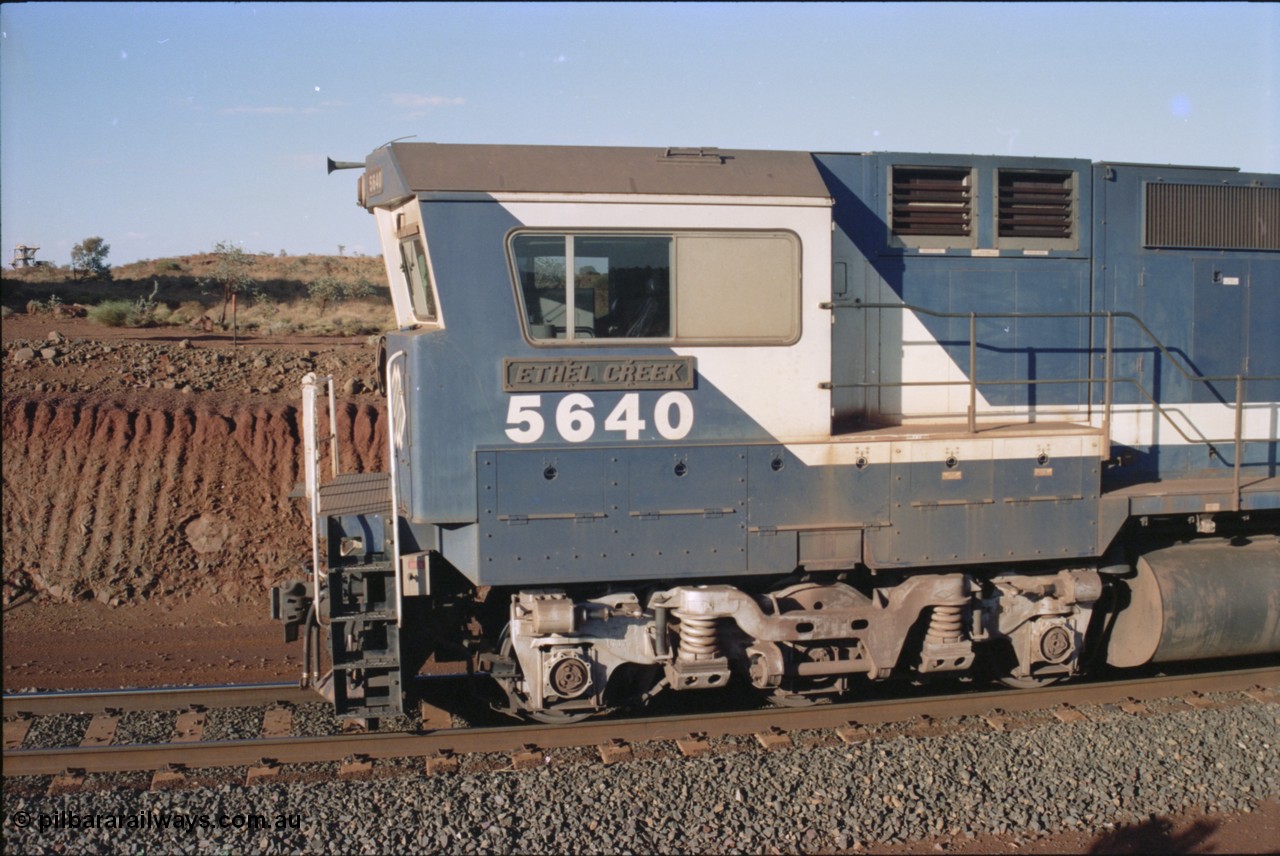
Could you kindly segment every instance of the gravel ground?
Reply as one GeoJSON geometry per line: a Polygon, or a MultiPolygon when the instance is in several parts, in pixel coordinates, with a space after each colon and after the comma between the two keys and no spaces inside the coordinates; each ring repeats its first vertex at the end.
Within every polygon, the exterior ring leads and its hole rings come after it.
{"type": "Polygon", "coordinates": [[[314,703],[297,706],[293,711],[293,734],[300,737],[321,736],[337,733],[341,730],[341,723],[333,711],[333,706],[326,703],[314,703]]]}
{"type": "Polygon", "coordinates": [[[215,708],[208,711],[202,741],[227,741],[256,739],[261,736],[263,712],[261,708],[215,708]]]}
{"type": "Polygon", "coordinates": [[[1134,717],[1103,707],[1092,711],[1099,719],[1068,725],[1052,722],[1011,732],[972,731],[927,738],[879,738],[854,746],[835,745],[769,753],[722,743],[723,754],[696,759],[662,757],[604,768],[581,753],[555,754],[552,765],[529,771],[497,770],[438,777],[394,775],[353,782],[299,781],[246,788],[237,784],[157,793],[127,789],[47,797],[34,788],[5,788],[4,839],[9,852],[48,853],[68,851],[201,853],[235,851],[348,853],[439,850],[457,853],[661,852],[672,853],[826,852],[941,836],[964,839],[987,834],[1101,830],[1105,825],[1194,810],[1212,813],[1239,811],[1280,793],[1280,766],[1274,763],[1280,732],[1280,712],[1275,705],[1249,704],[1216,710],[1184,710],[1134,717]],[[245,829],[251,814],[265,818],[270,829],[245,829]],[[106,816],[123,817],[124,828],[106,828],[106,816]],[[158,829],[179,819],[195,829],[158,829]],[[97,828],[85,828],[88,816],[98,816],[97,828]]]}
{"type": "Polygon", "coordinates": [[[173,735],[178,715],[175,711],[130,711],[123,714],[118,725],[113,743],[117,745],[134,744],[167,743],[173,735]]]}
{"type": "Polygon", "coordinates": [[[25,748],[77,746],[83,738],[92,718],[91,714],[62,714],[36,718],[32,723],[23,744],[25,748]]]}

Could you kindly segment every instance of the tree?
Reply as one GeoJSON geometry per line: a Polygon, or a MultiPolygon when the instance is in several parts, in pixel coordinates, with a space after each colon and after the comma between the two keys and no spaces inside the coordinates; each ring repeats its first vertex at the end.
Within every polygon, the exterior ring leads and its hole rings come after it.
{"type": "Polygon", "coordinates": [[[216,243],[214,250],[215,260],[213,279],[222,288],[223,304],[219,325],[225,329],[227,308],[232,296],[247,291],[254,282],[248,270],[255,262],[253,257],[229,241],[216,243]]]}
{"type": "Polygon", "coordinates": [[[78,278],[82,275],[98,278],[110,278],[110,266],[104,263],[111,247],[100,237],[90,237],[73,247],[71,255],[71,263],[74,277],[78,278]]]}

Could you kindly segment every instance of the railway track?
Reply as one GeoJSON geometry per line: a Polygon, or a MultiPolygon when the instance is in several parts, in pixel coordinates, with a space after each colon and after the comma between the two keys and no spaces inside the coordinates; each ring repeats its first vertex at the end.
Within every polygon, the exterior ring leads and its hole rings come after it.
{"type": "Polygon", "coordinates": [[[1147,711],[1144,704],[1164,699],[1175,705],[1216,706],[1280,701],[1280,667],[1266,666],[1203,674],[1171,675],[1040,688],[854,702],[821,706],[594,720],[567,725],[522,724],[491,727],[453,728],[436,709],[426,708],[416,732],[373,732],[301,737],[290,734],[290,706],[317,698],[290,685],[5,696],[4,776],[56,776],[71,783],[89,773],[156,771],[152,786],[181,782],[185,771],[203,768],[248,768],[248,781],[274,776],[283,765],[341,762],[340,775],[367,774],[380,759],[422,758],[427,772],[457,770],[460,758],[473,754],[507,753],[513,768],[549,763],[549,750],[577,747],[597,748],[604,764],[630,759],[633,745],[654,741],[673,741],[686,756],[710,752],[713,738],[754,735],[765,750],[788,748],[796,732],[819,730],[835,732],[827,739],[854,743],[871,737],[873,729],[897,726],[919,736],[968,726],[1009,730],[1019,714],[1038,711],[1067,722],[1086,715],[1081,708],[1114,704],[1137,716],[1147,711]],[[182,708],[169,743],[113,745],[112,724],[126,710],[175,710],[182,708]],[[81,745],[19,749],[27,732],[21,725],[41,716],[64,713],[92,714],[81,745]],[[213,707],[262,706],[262,736],[252,739],[202,740],[202,714],[213,707]],[[1231,701],[1210,701],[1207,693],[1235,693],[1231,701]],[[979,718],[962,726],[965,717],[979,718]]]}

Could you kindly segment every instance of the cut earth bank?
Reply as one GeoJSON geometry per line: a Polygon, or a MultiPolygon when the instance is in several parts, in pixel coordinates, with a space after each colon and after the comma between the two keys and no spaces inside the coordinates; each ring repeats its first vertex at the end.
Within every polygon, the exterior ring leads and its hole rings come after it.
{"type": "MultiPolygon", "coordinates": [[[[302,504],[289,496],[302,476],[300,381],[308,371],[336,378],[337,425],[343,470],[377,470],[386,462],[382,398],[372,391],[375,349],[367,338],[242,337],[234,349],[231,336],[168,328],[108,328],[77,318],[14,314],[3,320],[3,580],[6,690],[35,686],[79,688],[137,682],[139,674],[179,677],[203,659],[229,664],[231,681],[276,680],[296,676],[297,662],[280,666],[293,651],[280,645],[280,628],[267,623],[269,587],[294,576],[309,556],[309,528],[302,504]],[[93,655],[130,625],[173,635],[140,648],[111,674],[94,673],[93,655]],[[73,645],[90,655],[55,668],[48,655],[61,645],[73,645]],[[8,645],[30,632],[37,647],[8,645]],[[184,647],[208,649],[188,662],[184,647]]],[[[199,682],[223,679],[202,673],[199,682]]]]}

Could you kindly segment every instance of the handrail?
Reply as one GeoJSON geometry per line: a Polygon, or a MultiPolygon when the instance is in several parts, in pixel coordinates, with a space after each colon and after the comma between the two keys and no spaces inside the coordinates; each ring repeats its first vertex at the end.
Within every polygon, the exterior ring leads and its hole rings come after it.
{"type": "MultiPolygon", "coordinates": [[[[391,506],[390,523],[392,530],[392,564],[395,586],[395,603],[396,625],[398,629],[402,627],[403,605],[403,579],[402,575],[399,524],[399,511],[397,477],[395,402],[396,391],[392,385],[392,368],[396,361],[405,355],[405,351],[398,351],[388,359],[385,368],[385,388],[387,392],[388,434],[388,457],[389,485],[391,506]]],[[[404,389],[399,389],[399,395],[404,401],[404,389]]]]}
{"type": "MultiPolygon", "coordinates": [[[[1170,414],[1136,378],[1125,376],[1114,377],[1113,382],[1130,384],[1140,392],[1143,396],[1183,439],[1190,443],[1210,446],[1236,442],[1236,437],[1210,438],[1189,435],[1182,430],[1170,414]]],[[[892,382],[860,382],[836,384],[828,383],[821,385],[825,389],[909,388],[914,387],[968,386],[968,380],[947,381],[892,382]]],[[[998,380],[982,380],[980,386],[1013,386],[1034,384],[1057,385],[1097,383],[1098,378],[1084,378],[1046,379],[1031,381],[1024,379],[998,380]]],[[[1241,380],[1280,380],[1266,376],[1251,378],[1241,376],[1241,380]]]]}
{"type": "MultiPolygon", "coordinates": [[[[1079,312],[986,312],[972,313],[942,312],[910,304],[901,303],[823,302],[820,307],[826,309],[894,309],[905,310],[941,318],[969,319],[971,315],[980,319],[997,318],[1028,319],[1111,318],[1132,320],[1157,349],[1164,353],[1183,376],[1189,381],[1214,382],[1234,381],[1237,375],[1201,375],[1188,372],[1182,365],[1177,355],[1166,347],[1138,316],[1127,311],[1101,312],[1097,311],[1079,312]]],[[[1280,375],[1245,375],[1246,380],[1280,380],[1280,375]]]]}
{"type": "MultiPolygon", "coordinates": [[[[1245,384],[1249,382],[1280,381],[1280,375],[1200,375],[1183,366],[1182,360],[1155,335],[1140,317],[1128,311],[1048,312],[945,312],[905,303],[855,302],[836,301],[819,304],[824,310],[847,309],[905,310],[938,318],[969,319],[969,378],[965,381],[872,382],[839,384],[832,382],[821,384],[825,388],[876,388],[967,385],[969,390],[968,431],[977,434],[976,403],[978,386],[1061,384],[1093,384],[1101,381],[1104,385],[1102,429],[1104,440],[1101,456],[1104,460],[1110,456],[1114,385],[1117,381],[1133,385],[1152,406],[1155,412],[1189,443],[1207,445],[1213,454],[1222,457],[1216,446],[1233,443],[1234,510],[1239,511],[1241,506],[1241,461],[1243,453],[1243,417],[1245,384]],[[1103,377],[1041,379],[979,380],[977,368],[977,337],[976,322],[978,318],[1033,319],[1105,319],[1103,377]],[[1188,382],[1205,384],[1235,382],[1233,437],[1218,439],[1194,438],[1187,435],[1169,413],[1142,384],[1139,378],[1114,376],[1114,324],[1116,319],[1130,320],[1188,382]]],[[[1090,341],[1081,353],[1094,353],[1094,344],[1090,341]]],[[[1214,396],[1224,405],[1229,403],[1215,391],[1214,396]]]]}
{"type": "MultiPolygon", "coordinates": [[[[319,532],[320,508],[320,481],[319,462],[320,458],[317,419],[317,382],[322,380],[327,383],[330,431],[329,437],[332,453],[334,478],[338,475],[337,463],[338,458],[334,396],[334,384],[332,375],[319,378],[313,373],[308,373],[302,379],[303,396],[302,423],[304,443],[304,481],[311,522],[312,570],[312,612],[317,623],[323,623],[324,619],[321,607],[320,539],[319,532]]],[[[311,669],[308,685],[319,685],[318,659],[308,659],[311,669]]],[[[312,629],[308,627],[306,631],[309,635],[312,629]]]]}
{"type": "Polygon", "coordinates": [[[302,414],[304,449],[304,480],[306,496],[308,500],[311,527],[313,602],[316,607],[316,616],[320,616],[319,605],[321,596],[320,573],[319,524],[319,488],[316,399],[317,395],[316,384],[318,379],[314,373],[309,373],[302,378],[303,401],[302,414]]]}
{"type": "Polygon", "coordinates": [[[339,474],[339,448],[338,443],[334,377],[330,374],[327,379],[329,426],[329,438],[331,457],[332,476],[336,479],[339,474]]]}

